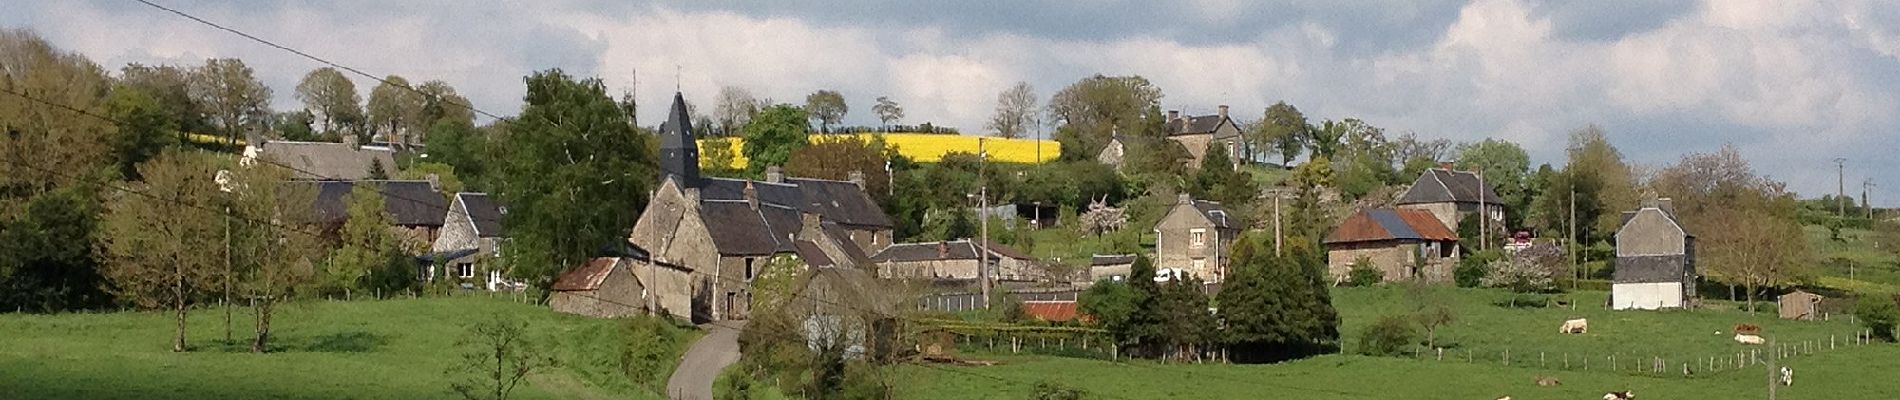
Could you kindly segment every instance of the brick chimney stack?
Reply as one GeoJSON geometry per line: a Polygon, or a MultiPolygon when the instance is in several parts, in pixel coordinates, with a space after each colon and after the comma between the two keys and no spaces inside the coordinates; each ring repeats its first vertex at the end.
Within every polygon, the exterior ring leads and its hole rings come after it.
{"type": "Polygon", "coordinates": [[[759,210],[759,201],[757,191],[753,182],[753,181],[748,180],[743,189],[743,194],[749,206],[753,210],[759,210]]]}
{"type": "Polygon", "coordinates": [[[940,259],[947,259],[949,252],[947,244],[948,243],[944,241],[940,241],[938,244],[938,254],[940,259]]]}
{"type": "Polygon", "coordinates": [[[1167,112],[1167,121],[1175,121],[1181,119],[1181,112],[1178,110],[1171,110],[1167,112]]]}
{"type": "Polygon", "coordinates": [[[861,189],[863,189],[865,185],[865,177],[863,172],[854,170],[850,172],[849,171],[847,180],[856,185],[861,189]]]}
{"type": "Polygon", "coordinates": [[[1454,163],[1449,161],[1441,161],[1439,164],[1439,169],[1450,171],[1454,170],[1454,163]]]}
{"type": "Polygon", "coordinates": [[[1224,118],[1228,117],[1229,113],[1229,105],[1219,105],[1217,109],[1218,109],[1217,113],[1220,117],[1224,118]]]}
{"type": "Polygon", "coordinates": [[[766,182],[773,183],[784,183],[784,175],[780,166],[773,165],[775,166],[768,166],[765,172],[766,182]]]}

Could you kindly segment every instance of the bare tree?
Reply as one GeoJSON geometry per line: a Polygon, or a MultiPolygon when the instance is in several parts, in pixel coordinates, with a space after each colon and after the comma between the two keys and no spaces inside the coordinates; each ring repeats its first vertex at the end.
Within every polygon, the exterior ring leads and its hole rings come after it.
{"type": "Polygon", "coordinates": [[[750,121],[751,117],[759,112],[763,104],[746,89],[732,86],[726,86],[721,88],[717,98],[713,117],[718,125],[721,135],[730,135],[750,121]]]}
{"type": "Polygon", "coordinates": [[[1029,129],[1034,128],[1038,122],[1038,97],[1033,87],[1026,82],[1019,82],[998,95],[998,101],[995,112],[991,118],[988,127],[996,132],[998,136],[1008,138],[1017,138],[1025,136],[1029,129]]]}
{"type": "Polygon", "coordinates": [[[886,129],[895,122],[904,118],[904,110],[898,103],[884,96],[881,96],[876,99],[877,104],[873,107],[873,111],[884,125],[886,129]]]}
{"type": "Polygon", "coordinates": [[[529,375],[540,368],[553,365],[553,359],[540,355],[540,350],[529,336],[526,322],[502,315],[496,315],[491,319],[479,322],[469,327],[468,335],[458,343],[468,351],[462,357],[463,362],[448,372],[462,376],[450,386],[455,392],[470,400],[503,400],[529,375]]]}

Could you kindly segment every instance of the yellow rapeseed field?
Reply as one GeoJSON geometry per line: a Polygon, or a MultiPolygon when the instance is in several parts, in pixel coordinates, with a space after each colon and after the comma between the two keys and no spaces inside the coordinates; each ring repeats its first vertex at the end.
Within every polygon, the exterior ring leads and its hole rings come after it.
{"type": "MultiPolygon", "coordinates": [[[[977,153],[979,136],[949,134],[895,133],[888,133],[884,135],[886,141],[896,147],[900,153],[918,162],[937,162],[946,154],[954,152],[977,153]]],[[[1056,159],[1060,151],[1059,143],[1051,140],[1011,139],[988,137],[983,145],[990,155],[992,161],[1019,163],[1039,163],[1056,159]],[[1038,145],[1040,145],[1040,159],[1038,155],[1038,145]]],[[[735,137],[730,139],[735,159],[732,168],[746,168],[748,160],[742,155],[743,139],[735,137]]],[[[830,137],[853,136],[849,135],[811,135],[814,142],[830,137]]],[[[855,134],[869,141],[871,134],[855,134]]],[[[703,152],[705,140],[699,140],[703,152]]]]}

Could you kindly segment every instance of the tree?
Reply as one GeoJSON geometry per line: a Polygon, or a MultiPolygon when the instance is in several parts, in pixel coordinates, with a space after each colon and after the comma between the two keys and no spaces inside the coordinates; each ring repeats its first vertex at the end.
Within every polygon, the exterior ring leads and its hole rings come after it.
{"type": "Polygon", "coordinates": [[[877,115],[880,121],[885,125],[886,129],[894,123],[904,118],[904,110],[898,103],[884,96],[881,96],[876,99],[876,104],[873,108],[873,112],[877,115]]]}
{"type": "Polygon", "coordinates": [[[794,176],[836,180],[848,180],[854,172],[858,174],[866,193],[875,199],[881,199],[887,196],[889,175],[885,169],[887,160],[885,154],[893,149],[886,145],[880,137],[867,140],[857,134],[842,137],[820,138],[807,145],[793,150],[784,166],[785,172],[794,176]]]}
{"type": "Polygon", "coordinates": [[[1116,337],[1117,345],[1130,349],[1133,356],[1152,356],[1158,354],[1167,341],[1164,337],[1166,318],[1161,301],[1160,288],[1155,279],[1157,271],[1151,259],[1144,254],[1139,254],[1132,265],[1128,280],[1130,288],[1135,294],[1133,305],[1120,331],[1110,331],[1116,337]]]}
{"type": "Polygon", "coordinates": [[[1104,280],[1096,283],[1078,295],[1078,307],[1081,313],[1092,317],[1094,323],[1111,332],[1117,332],[1126,330],[1139,295],[1127,281],[1108,281],[1104,280]]]}
{"type": "Polygon", "coordinates": [[[1247,173],[1236,170],[1226,146],[1216,143],[1209,143],[1189,192],[1197,198],[1214,200],[1231,206],[1249,203],[1258,193],[1254,183],[1247,173]]]}
{"type": "Polygon", "coordinates": [[[1509,304],[1515,308],[1520,294],[1545,292],[1557,289],[1557,278],[1569,276],[1567,260],[1560,247],[1552,245],[1540,245],[1525,249],[1502,259],[1494,261],[1487,266],[1487,274],[1480,280],[1485,287],[1504,288],[1514,292],[1509,304]]]}
{"type": "Polygon", "coordinates": [[[805,108],[809,118],[815,120],[820,126],[820,132],[830,133],[830,126],[838,124],[849,110],[840,92],[830,90],[820,90],[807,96],[805,108]]]}
{"type": "Polygon", "coordinates": [[[138,165],[156,156],[165,148],[176,143],[174,133],[177,129],[175,123],[155,99],[138,88],[120,85],[105,99],[106,114],[119,123],[117,128],[108,138],[119,172],[124,179],[133,180],[140,179],[136,169],[138,165]]]}
{"type": "Polygon", "coordinates": [[[430,161],[448,165],[465,182],[476,188],[485,188],[488,175],[487,163],[500,159],[502,155],[491,152],[488,133],[503,129],[504,123],[475,129],[471,124],[444,121],[433,126],[426,140],[427,155],[430,161]]]}
{"type": "Polygon", "coordinates": [[[554,365],[554,359],[543,355],[538,342],[529,336],[526,322],[498,314],[491,318],[469,326],[467,335],[458,342],[458,346],[465,349],[460,363],[448,371],[457,378],[450,386],[457,393],[470,400],[505,400],[517,386],[538,369],[554,365]]]}
{"type": "Polygon", "coordinates": [[[464,124],[473,124],[475,112],[471,102],[466,98],[458,94],[452,86],[442,80],[429,80],[415,87],[421,101],[421,107],[417,110],[418,116],[411,121],[412,125],[406,129],[415,133],[408,138],[408,144],[422,143],[426,141],[426,135],[434,125],[445,122],[464,124]]]}
{"type": "Polygon", "coordinates": [[[1215,322],[1208,309],[1210,304],[1202,281],[1193,277],[1175,279],[1160,287],[1159,309],[1163,314],[1162,337],[1168,348],[1163,356],[1185,361],[1199,361],[1206,350],[1218,341],[1215,331],[1215,322]]]}
{"type": "Polygon", "coordinates": [[[385,166],[381,163],[380,159],[372,159],[371,164],[366,174],[366,180],[387,180],[390,176],[385,166]]]}
{"type": "Polygon", "coordinates": [[[316,275],[316,268],[326,250],[317,236],[318,229],[316,217],[308,205],[316,201],[315,186],[299,184],[283,184],[294,176],[289,170],[269,165],[256,165],[236,171],[231,197],[232,211],[243,220],[232,238],[233,258],[242,262],[237,292],[247,299],[254,311],[255,320],[251,350],[258,353],[267,351],[277,307],[305,290],[316,275]]]}
{"type": "Polygon", "coordinates": [[[522,111],[496,142],[508,144],[508,150],[496,160],[509,167],[492,170],[493,189],[501,203],[510,205],[510,216],[506,222],[511,246],[504,256],[511,276],[545,289],[564,266],[575,265],[611,243],[623,241],[641,210],[628,205],[645,204],[658,174],[652,135],[636,134],[622,108],[608,94],[599,78],[575,79],[558,70],[549,70],[526,77],[527,90],[522,111]]]}
{"type": "Polygon", "coordinates": [[[1670,197],[1676,217],[1690,233],[1696,234],[1699,269],[1712,280],[1745,287],[1750,310],[1754,310],[1754,300],[1762,287],[1777,287],[1803,280],[1813,275],[1813,254],[1806,241],[1786,239],[1804,237],[1793,194],[1786,191],[1784,184],[1759,176],[1734,147],[1726,146],[1717,152],[1686,155],[1676,164],[1659,171],[1648,186],[1659,195],[1670,197]]]}
{"type": "Polygon", "coordinates": [[[1324,263],[1319,259],[1314,241],[1296,236],[1287,237],[1281,256],[1275,256],[1271,237],[1247,233],[1233,243],[1231,266],[1222,291],[1217,295],[1219,319],[1225,323],[1224,338],[1231,360],[1242,363],[1277,362],[1337,351],[1339,318],[1331,303],[1324,263]]]}
{"type": "MultiPolygon", "coordinates": [[[[1515,143],[1498,139],[1484,139],[1486,140],[1466,144],[1459,147],[1459,154],[1456,164],[1458,169],[1478,172],[1486,185],[1495,188],[1500,198],[1496,199],[1506,205],[1508,209],[1525,210],[1531,200],[1525,186],[1525,180],[1530,171],[1530,160],[1527,152],[1515,143]]],[[[1522,221],[1521,213],[1512,213],[1511,219],[1522,221]]],[[[1516,226],[1517,224],[1507,222],[1506,226],[1516,226]]]]}
{"type": "Polygon", "coordinates": [[[1360,334],[1358,354],[1376,356],[1391,356],[1403,354],[1414,341],[1416,333],[1413,329],[1410,319],[1403,315],[1386,315],[1381,317],[1369,327],[1360,334]]]}
{"type": "Polygon", "coordinates": [[[403,180],[430,180],[435,181],[439,189],[444,193],[454,194],[466,191],[467,187],[464,182],[457,174],[453,166],[447,164],[434,162],[417,162],[397,174],[397,178],[403,180]]]}
{"type": "Polygon", "coordinates": [[[1413,280],[1405,285],[1406,297],[1409,303],[1413,305],[1413,310],[1410,316],[1412,320],[1426,336],[1426,348],[1436,348],[1436,334],[1439,329],[1455,321],[1456,317],[1447,293],[1437,285],[1429,284],[1420,280],[1413,280]]]}
{"type": "Polygon", "coordinates": [[[409,144],[413,133],[410,129],[417,126],[426,105],[425,99],[412,88],[407,80],[399,76],[390,75],[371,90],[367,105],[368,122],[371,128],[359,139],[359,143],[366,143],[379,136],[389,143],[409,144]]]}
{"type": "Polygon", "coordinates": [[[739,172],[733,165],[736,157],[731,138],[724,136],[701,139],[699,150],[701,173],[710,176],[731,176],[739,172]]]}
{"type": "Polygon", "coordinates": [[[0,292],[0,310],[53,311],[108,305],[96,266],[107,257],[94,257],[89,246],[75,245],[95,241],[101,194],[95,182],[113,179],[123,172],[113,167],[119,159],[109,140],[99,140],[101,136],[124,134],[106,121],[77,115],[66,107],[96,114],[107,114],[102,99],[108,92],[108,78],[100,67],[79,54],[63,52],[26,30],[0,29],[0,84],[1,88],[64,107],[56,107],[0,93],[0,161],[0,292]]]}
{"type": "Polygon", "coordinates": [[[1163,95],[1160,89],[1141,76],[1113,76],[1096,75],[1081,80],[1057,92],[1048,100],[1047,107],[1051,122],[1060,123],[1054,138],[1062,143],[1061,151],[1063,160],[1084,160],[1094,158],[1107,143],[1110,136],[1118,132],[1127,133],[1145,132],[1163,122],[1144,117],[1144,111],[1157,107],[1163,95]]]}
{"type": "Polygon", "coordinates": [[[766,104],[756,99],[747,89],[731,86],[725,86],[720,89],[715,106],[713,117],[716,121],[720,137],[732,135],[741,127],[747,124],[753,116],[760,112],[766,104]]]}
{"type": "Polygon", "coordinates": [[[1256,127],[1249,139],[1255,143],[1255,147],[1275,150],[1283,159],[1282,165],[1290,165],[1292,160],[1300,155],[1310,139],[1308,122],[1302,113],[1295,107],[1282,101],[1276,103],[1265,110],[1263,119],[1256,127]]]}
{"type": "Polygon", "coordinates": [[[145,308],[167,307],[175,314],[174,352],[186,352],[186,314],[190,307],[208,292],[216,281],[214,270],[220,269],[225,255],[223,216],[213,210],[219,209],[218,186],[214,179],[216,168],[208,155],[168,150],[139,168],[145,181],[135,187],[136,192],[117,197],[108,203],[97,238],[106,267],[103,272],[115,294],[121,298],[145,308]]]}
{"type": "Polygon", "coordinates": [[[113,298],[106,292],[107,282],[101,276],[101,267],[90,246],[74,245],[95,242],[95,232],[99,231],[100,206],[96,194],[83,187],[67,187],[53,190],[30,199],[18,215],[0,221],[0,309],[34,312],[57,312],[102,307],[111,304],[113,298]]]}
{"type": "Polygon", "coordinates": [[[208,128],[204,107],[197,103],[190,90],[194,73],[189,69],[166,65],[151,66],[135,63],[121,67],[118,83],[125,86],[136,88],[153,97],[163,109],[167,116],[178,129],[176,141],[183,143],[185,132],[208,132],[208,128]]]}
{"type": "Polygon", "coordinates": [[[1562,232],[1567,224],[1574,191],[1577,232],[1586,243],[1607,240],[1621,224],[1620,210],[1635,206],[1638,199],[1634,176],[1618,150],[1608,142],[1606,133],[1598,127],[1590,126],[1571,133],[1567,152],[1568,160],[1563,170],[1555,176],[1534,205],[1535,213],[1540,217],[1536,224],[1547,231],[1562,232]]]}
{"type": "Polygon", "coordinates": [[[748,169],[755,175],[764,170],[766,166],[783,165],[788,161],[792,152],[806,145],[808,134],[805,111],[789,105],[775,105],[767,108],[756,116],[742,130],[744,137],[742,152],[748,160],[748,169]]]}
{"type": "Polygon", "coordinates": [[[1009,138],[1019,138],[1025,136],[1028,131],[1039,124],[1038,97],[1033,87],[1026,82],[1017,82],[1015,85],[999,94],[995,110],[986,126],[1000,137],[1009,138]]]}
{"type": "Polygon", "coordinates": [[[1855,315],[1872,334],[1872,338],[1894,343],[1896,335],[1895,327],[1900,321],[1900,310],[1896,309],[1895,300],[1884,294],[1876,295],[1859,295],[1855,310],[1855,315]]]}
{"type": "Polygon", "coordinates": [[[321,67],[306,74],[295,88],[295,97],[305,104],[305,109],[316,117],[320,133],[327,135],[338,135],[338,130],[363,120],[365,116],[362,107],[362,99],[352,81],[337,69],[330,67],[321,67]]]}
{"type": "Polygon", "coordinates": [[[195,102],[205,107],[210,123],[234,145],[247,134],[259,133],[267,123],[270,112],[271,89],[254,77],[252,69],[241,60],[233,58],[209,59],[205,65],[195,70],[192,75],[190,90],[195,102]]]}
{"type": "Polygon", "coordinates": [[[1352,286],[1363,287],[1375,285],[1381,283],[1385,280],[1384,272],[1373,262],[1368,257],[1362,256],[1352,263],[1347,275],[1347,285],[1352,286]]]}
{"type": "MultiPolygon", "coordinates": [[[[307,110],[294,110],[275,113],[271,115],[267,130],[273,132],[284,140],[293,141],[322,141],[325,136],[317,131],[313,126],[315,122],[315,116],[307,110]]],[[[336,136],[337,140],[342,137],[336,136]]]]}
{"type": "Polygon", "coordinates": [[[360,182],[352,186],[351,192],[346,196],[347,216],[340,231],[340,248],[333,253],[326,264],[323,280],[327,292],[353,296],[354,291],[374,291],[384,279],[379,278],[404,267],[400,241],[389,228],[395,225],[393,216],[386,210],[385,198],[379,188],[368,182],[360,182]]]}

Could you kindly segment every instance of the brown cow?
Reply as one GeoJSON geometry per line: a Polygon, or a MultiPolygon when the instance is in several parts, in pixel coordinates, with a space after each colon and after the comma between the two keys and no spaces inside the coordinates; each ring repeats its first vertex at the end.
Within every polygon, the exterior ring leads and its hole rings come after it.
{"type": "Polygon", "coordinates": [[[1734,333],[1738,334],[1755,335],[1759,335],[1761,329],[1758,325],[1743,323],[1734,326],[1734,333]]]}

